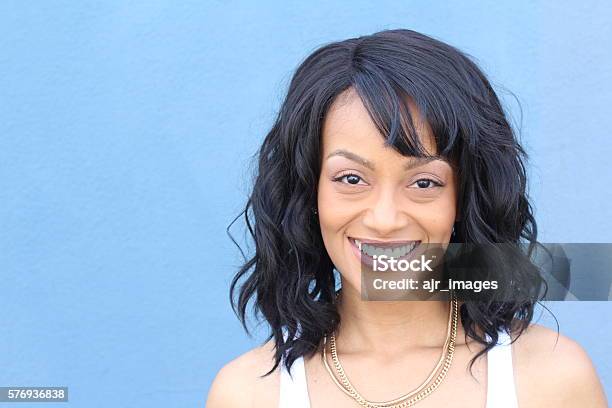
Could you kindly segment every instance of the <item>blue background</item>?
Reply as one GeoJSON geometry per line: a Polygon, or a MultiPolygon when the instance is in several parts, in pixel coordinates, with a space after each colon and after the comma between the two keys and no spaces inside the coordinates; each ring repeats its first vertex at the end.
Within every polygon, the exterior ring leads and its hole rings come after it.
{"type": "MultiPolygon", "coordinates": [[[[224,229],[244,204],[250,183],[250,159],[272,122],[292,74],[300,61],[321,44],[389,28],[412,28],[446,41],[473,55],[497,87],[515,123],[520,124],[520,110],[508,90],[516,94],[523,108],[522,140],[531,156],[530,185],[543,242],[612,242],[610,107],[612,103],[612,4],[602,1],[562,2],[378,1],[323,2],[315,0],[292,5],[287,2],[178,1],[3,1],[0,8],[0,385],[69,385],[72,407],[203,406],[211,381],[221,365],[262,341],[262,330],[252,340],[245,336],[228,303],[228,284],[239,263],[239,253],[226,236],[224,229]]],[[[550,305],[559,320],[562,332],[582,343],[594,361],[608,393],[612,396],[612,367],[609,355],[612,303],[567,303],[550,305]]]]}

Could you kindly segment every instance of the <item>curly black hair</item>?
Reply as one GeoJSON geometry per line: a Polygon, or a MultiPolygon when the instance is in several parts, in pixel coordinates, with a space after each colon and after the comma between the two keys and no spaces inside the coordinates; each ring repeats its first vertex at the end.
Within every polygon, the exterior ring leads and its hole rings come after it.
{"type": "MultiPolygon", "coordinates": [[[[293,76],[284,102],[258,153],[258,167],[252,192],[244,210],[234,221],[243,218],[255,245],[255,254],[247,260],[232,280],[229,294],[233,309],[247,331],[247,306],[252,300],[255,314],[263,317],[270,327],[269,339],[275,339],[275,363],[269,374],[283,362],[288,370],[297,358],[314,353],[320,347],[323,337],[334,331],[340,320],[334,300],[337,288],[334,266],[324,246],[318,221],[312,210],[317,204],[317,189],[321,164],[321,139],[322,125],[328,109],[338,95],[351,87],[357,92],[386,143],[404,155],[423,156],[427,154],[419,143],[406,100],[410,98],[430,125],[434,135],[438,153],[455,166],[458,183],[458,209],[462,219],[456,226],[451,242],[476,243],[528,243],[530,248],[537,243],[537,227],[528,197],[525,165],[527,156],[506,116],[499,99],[483,73],[472,59],[454,47],[426,35],[408,29],[395,29],[327,44],[317,49],[300,64],[293,76]]],[[[461,305],[460,316],[466,334],[486,347],[472,359],[470,366],[497,343],[499,330],[513,331],[520,335],[532,320],[537,297],[531,297],[518,301],[500,301],[494,297],[484,301],[466,301],[461,305]]],[[[521,282],[532,284],[534,279],[521,282]]]]}

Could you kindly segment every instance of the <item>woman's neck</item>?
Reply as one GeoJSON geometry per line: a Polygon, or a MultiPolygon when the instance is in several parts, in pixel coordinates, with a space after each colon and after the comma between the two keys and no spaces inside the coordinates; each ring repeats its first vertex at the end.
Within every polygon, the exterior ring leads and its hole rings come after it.
{"type": "Polygon", "coordinates": [[[443,346],[447,333],[450,303],[446,301],[363,301],[358,291],[348,285],[342,289],[338,299],[338,311],[341,318],[341,322],[336,334],[339,349],[349,353],[399,353],[409,349],[433,347],[438,348],[443,346]]]}

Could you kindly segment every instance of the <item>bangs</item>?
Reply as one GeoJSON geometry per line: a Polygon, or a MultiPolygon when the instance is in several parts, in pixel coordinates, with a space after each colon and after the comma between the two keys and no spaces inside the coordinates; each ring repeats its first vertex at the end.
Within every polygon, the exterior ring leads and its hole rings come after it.
{"type": "Polygon", "coordinates": [[[427,157],[440,157],[451,163],[455,163],[459,153],[457,144],[460,139],[458,136],[460,128],[457,118],[461,115],[453,108],[452,96],[444,92],[436,83],[435,78],[424,76],[422,72],[407,72],[403,77],[392,71],[386,71],[372,64],[359,65],[352,78],[352,84],[368,112],[369,116],[385,139],[385,144],[391,147],[404,156],[427,157]],[[428,152],[422,142],[423,135],[414,124],[420,121],[423,125],[427,124],[431,127],[436,153],[428,152]],[[419,114],[419,121],[415,121],[414,114],[419,114]]]}

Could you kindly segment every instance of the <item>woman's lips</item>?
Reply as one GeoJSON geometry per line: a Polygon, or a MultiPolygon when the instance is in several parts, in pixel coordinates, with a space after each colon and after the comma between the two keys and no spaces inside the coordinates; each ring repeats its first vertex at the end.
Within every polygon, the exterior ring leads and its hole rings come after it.
{"type": "Polygon", "coordinates": [[[364,244],[374,246],[378,248],[393,249],[415,244],[405,255],[393,257],[398,260],[404,259],[408,260],[414,257],[417,251],[421,249],[421,240],[384,241],[379,241],[367,239],[363,239],[348,237],[348,240],[351,246],[352,251],[362,264],[372,268],[373,266],[373,256],[362,252],[358,246],[356,240],[360,242],[363,247],[364,244]]]}

